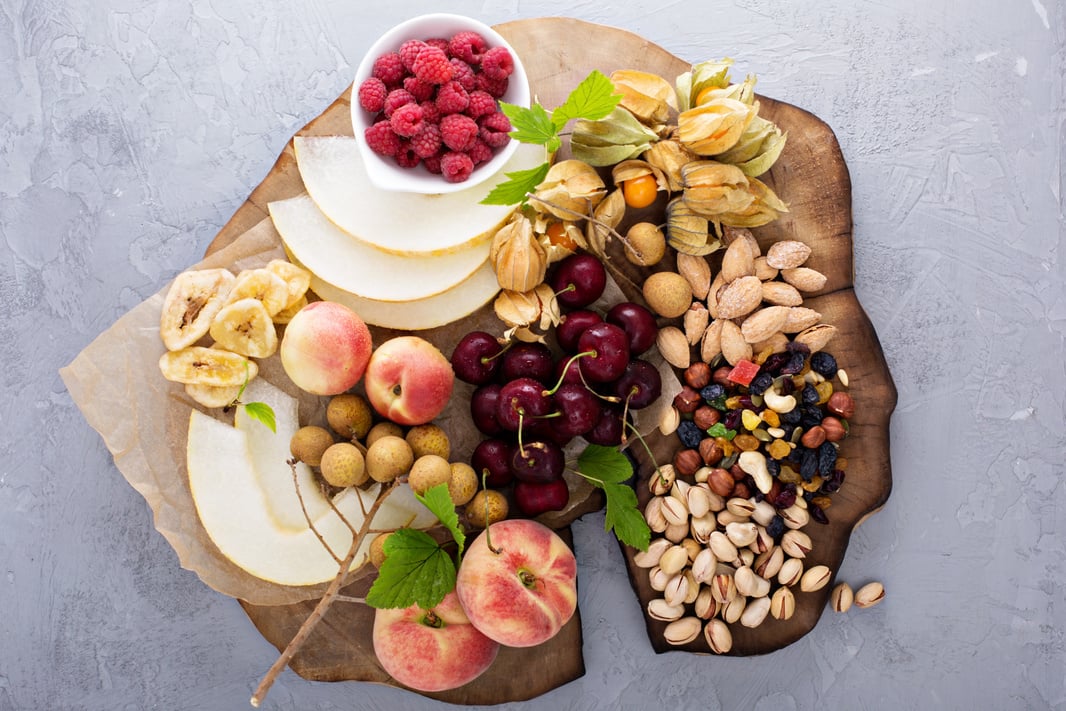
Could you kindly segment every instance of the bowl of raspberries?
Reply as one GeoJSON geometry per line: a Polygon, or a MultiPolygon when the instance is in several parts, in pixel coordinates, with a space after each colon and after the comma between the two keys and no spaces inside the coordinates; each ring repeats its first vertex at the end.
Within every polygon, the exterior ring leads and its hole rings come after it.
{"type": "Polygon", "coordinates": [[[392,28],[371,46],[356,72],[351,103],[353,127],[369,179],[379,188],[392,191],[432,194],[447,193],[468,189],[499,173],[518,146],[508,135],[512,128],[499,102],[529,107],[530,93],[527,76],[517,54],[504,38],[487,25],[462,15],[432,14],[415,17],[392,28]]]}

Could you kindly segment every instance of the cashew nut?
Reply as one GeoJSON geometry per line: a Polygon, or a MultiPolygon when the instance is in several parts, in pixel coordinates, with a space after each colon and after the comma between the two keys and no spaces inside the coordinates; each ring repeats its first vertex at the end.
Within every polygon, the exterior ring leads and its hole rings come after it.
{"type": "Polygon", "coordinates": [[[784,414],[792,411],[798,403],[793,395],[781,395],[769,387],[763,394],[763,400],[766,407],[780,414],[784,414]]]}

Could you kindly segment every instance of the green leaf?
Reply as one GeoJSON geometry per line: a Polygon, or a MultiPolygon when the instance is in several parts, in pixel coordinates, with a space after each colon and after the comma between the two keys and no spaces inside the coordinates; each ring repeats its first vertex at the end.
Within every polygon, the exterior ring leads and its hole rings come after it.
{"type": "Polygon", "coordinates": [[[707,434],[711,437],[723,437],[730,441],[736,436],[736,431],[732,429],[727,429],[722,422],[717,423],[707,430],[707,434]]]}
{"type": "Polygon", "coordinates": [[[482,200],[480,204],[493,205],[511,205],[525,202],[527,194],[533,191],[544,179],[548,172],[550,165],[546,162],[540,166],[531,169],[512,172],[504,174],[509,180],[500,183],[482,200]]]}
{"type": "Polygon", "coordinates": [[[522,107],[504,102],[500,102],[500,107],[510,121],[513,129],[509,134],[514,139],[524,143],[547,145],[554,139],[558,141],[557,130],[548,112],[540,104],[535,103],[529,108],[522,107]]]}
{"type": "Polygon", "coordinates": [[[456,578],[456,568],[454,562],[444,549],[425,532],[409,529],[398,529],[387,538],[384,545],[385,559],[371,588],[366,597],[367,605],[377,608],[405,608],[415,604],[424,609],[429,609],[439,604],[447,593],[454,589],[456,578]]]}
{"type": "Polygon", "coordinates": [[[618,540],[639,550],[646,551],[650,541],[650,529],[638,507],[638,500],[632,488],[624,484],[607,484],[603,487],[606,497],[605,531],[613,530],[618,540]]]}
{"type": "Polygon", "coordinates": [[[251,402],[243,404],[246,414],[250,417],[262,423],[269,428],[272,432],[276,433],[276,418],[273,409],[267,404],[263,402],[251,402]]]}
{"type": "Polygon", "coordinates": [[[633,475],[633,469],[629,459],[623,453],[612,447],[589,444],[578,458],[578,465],[579,473],[595,485],[601,488],[606,484],[617,484],[625,481],[633,475]]]}
{"type": "Polygon", "coordinates": [[[442,483],[427,490],[424,495],[415,493],[416,498],[428,508],[451,533],[458,546],[458,551],[456,555],[457,561],[461,558],[465,545],[465,534],[460,527],[455,505],[451,498],[447,484],[442,483]]]}
{"type": "Polygon", "coordinates": [[[622,98],[621,94],[615,92],[615,87],[607,76],[597,70],[593,70],[569,95],[562,105],[556,108],[551,115],[551,120],[558,131],[570,120],[579,118],[591,120],[598,120],[606,117],[618,104],[622,98]]]}

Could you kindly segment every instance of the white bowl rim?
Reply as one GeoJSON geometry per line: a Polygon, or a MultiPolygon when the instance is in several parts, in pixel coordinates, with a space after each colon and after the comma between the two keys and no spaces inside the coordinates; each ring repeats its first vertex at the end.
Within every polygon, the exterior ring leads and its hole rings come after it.
{"type": "Polygon", "coordinates": [[[371,73],[374,61],[382,54],[397,50],[404,41],[413,38],[448,36],[462,30],[478,31],[491,46],[504,46],[511,52],[515,66],[505,98],[508,103],[528,106],[531,99],[528,77],[521,60],[513,46],[490,26],[467,16],[449,13],[432,13],[413,17],[392,27],[370,46],[356,70],[352,87],[351,115],[353,129],[368,177],[375,186],[383,190],[427,194],[453,193],[473,187],[498,174],[517,149],[518,142],[513,139],[487,162],[477,167],[470,178],[465,182],[451,183],[419,166],[414,169],[403,168],[369,149],[363,134],[364,129],[369,126],[371,116],[360,107],[357,98],[358,87],[371,73]],[[429,32],[426,27],[439,27],[429,32]]]}

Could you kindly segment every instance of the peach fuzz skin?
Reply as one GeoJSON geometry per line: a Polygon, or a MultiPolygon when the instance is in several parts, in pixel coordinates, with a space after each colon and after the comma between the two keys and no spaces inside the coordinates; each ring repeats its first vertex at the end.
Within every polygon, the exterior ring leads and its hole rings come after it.
{"type": "Polygon", "coordinates": [[[379,414],[398,424],[408,426],[424,424],[431,421],[444,410],[451,396],[454,384],[454,375],[450,361],[430,342],[415,336],[403,336],[384,341],[372,355],[365,374],[365,389],[370,403],[379,414]]]}
{"type": "Polygon", "coordinates": [[[320,301],[310,303],[298,312],[286,326],[279,350],[283,367],[292,381],[301,389],[316,395],[333,395],[345,392],[354,386],[364,374],[372,352],[372,338],[367,326],[355,312],[343,305],[333,302],[320,301]]]}
{"type": "Polygon", "coordinates": [[[492,545],[499,553],[490,551],[484,531],[469,547],[458,572],[456,591],[471,623],[489,637],[506,646],[527,647],[538,645],[554,636],[573,615],[577,607],[576,562],[574,554],[562,539],[549,528],[532,520],[515,519],[498,522],[490,527],[492,545]],[[531,586],[523,579],[523,574],[533,574],[531,586]]]}
{"type": "Polygon", "coordinates": [[[472,626],[453,591],[447,594],[442,602],[431,611],[440,621],[439,627],[426,622],[427,613],[416,605],[405,609],[376,609],[372,638],[375,653],[385,671],[405,686],[422,691],[441,691],[456,688],[473,680],[487,669],[495,659],[500,646],[472,626]]]}

